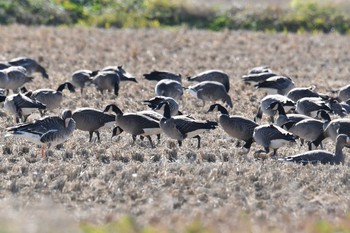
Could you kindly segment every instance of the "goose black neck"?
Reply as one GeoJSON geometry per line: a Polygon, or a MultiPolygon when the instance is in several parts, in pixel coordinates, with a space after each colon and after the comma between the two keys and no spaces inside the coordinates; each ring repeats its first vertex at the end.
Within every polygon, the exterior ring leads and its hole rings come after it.
{"type": "Polygon", "coordinates": [[[280,116],[281,115],[286,115],[286,113],[282,104],[281,103],[277,103],[277,110],[280,116]]]}
{"type": "Polygon", "coordinates": [[[171,117],[171,113],[169,104],[168,103],[164,103],[164,111],[163,116],[166,118],[170,118],[171,117]]]}
{"type": "Polygon", "coordinates": [[[218,111],[222,114],[228,115],[228,112],[226,108],[219,104],[217,104],[218,111]]]}

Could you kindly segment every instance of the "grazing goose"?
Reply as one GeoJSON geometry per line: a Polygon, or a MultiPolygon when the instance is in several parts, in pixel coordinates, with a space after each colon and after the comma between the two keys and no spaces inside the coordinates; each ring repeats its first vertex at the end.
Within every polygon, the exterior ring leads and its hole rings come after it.
{"type": "Polygon", "coordinates": [[[105,89],[106,90],[111,91],[113,90],[115,95],[118,96],[119,90],[120,77],[119,77],[118,73],[117,73],[113,71],[101,71],[93,78],[92,82],[96,87],[97,90],[101,92],[102,96],[105,89]]]}
{"type": "Polygon", "coordinates": [[[62,93],[64,89],[68,89],[71,92],[75,92],[74,86],[69,82],[66,82],[58,86],[57,90],[47,89],[38,89],[34,91],[32,91],[31,97],[29,98],[34,99],[46,105],[46,109],[44,111],[40,111],[43,116],[44,114],[47,110],[51,111],[60,107],[61,103],[63,99],[63,95],[62,93]]]}
{"type": "Polygon", "coordinates": [[[248,72],[248,74],[255,74],[266,73],[270,73],[273,71],[268,67],[270,66],[259,66],[251,68],[248,72]]]}
{"type": "Polygon", "coordinates": [[[350,99],[350,84],[348,85],[347,85],[339,89],[338,94],[338,98],[340,102],[344,101],[348,101],[346,100],[350,99]]]}
{"type": "Polygon", "coordinates": [[[69,110],[64,110],[61,117],[55,116],[48,116],[35,121],[31,123],[26,123],[7,128],[8,133],[4,136],[11,136],[20,137],[35,143],[42,145],[42,157],[44,157],[44,148],[46,144],[48,148],[60,144],[67,140],[74,130],[76,125],[75,121],[72,118],[72,112],[69,110]]]}
{"type": "Polygon", "coordinates": [[[25,68],[29,74],[35,73],[36,72],[41,73],[42,77],[48,79],[49,77],[45,68],[41,66],[38,62],[33,59],[26,57],[19,57],[11,60],[8,62],[13,66],[20,66],[25,68]]]}
{"type": "Polygon", "coordinates": [[[315,90],[316,87],[314,86],[310,86],[312,87],[300,87],[291,89],[286,95],[289,98],[296,102],[300,99],[306,97],[318,97],[323,99],[326,100],[330,97],[329,96],[322,94],[317,93],[315,90]]]}
{"type": "Polygon", "coordinates": [[[292,156],[289,156],[282,159],[278,159],[281,161],[294,162],[304,164],[310,164],[308,163],[315,164],[319,163],[324,164],[329,164],[334,165],[343,164],[344,162],[345,157],[342,150],[346,146],[350,146],[350,139],[348,135],[343,134],[339,134],[336,139],[336,145],[335,152],[334,154],[330,152],[322,150],[316,150],[310,151],[292,156]]]}
{"type": "MultiPolygon", "coordinates": [[[[144,100],[143,103],[145,104],[153,110],[157,109],[156,108],[161,102],[166,101],[168,102],[170,108],[170,112],[171,116],[178,115],[182,115],[180,111],[179,113],[179,107],[178,103],[175,99],[171,97],[160,96],[156,96],[148,100],[144,100]]],[[[163,114],[163,113],[164,112],[160,113],[163,114]]]]}
{"type": "Polygon", "coordinates": [[[19,89],[27,83],[32,81],[33,79],[33,77],[29,77],[25,68],[18,66],[11,66],[11,67],[4,69],[1,72],[3,73],[2,76],[5,75],[7,76],[7,81],[1,83],[5,84],[4,86],[0,86],[0,88],[3,88],[7,90],[11,90],[16,93],[17,93],[19,89]]]}
{"type": "Polygon", "coordinates": [[[220,83],[224,85],[227,93],[228,92],[229,92],[230,87],[229,76],[224,71],[220,70],[209,70],[202,72],[194,76],[186,78],[190,81],[200,82],[207,81],[215,81],[220,83]]]}
{"type": "Polygon", "coordinates": [[[294,83],[290,77],[282,76],[274,76],[269,78],[264,81],[260,82],[259,83],[254,85],[256,88],[264,90],[268,93],[266,94],[279,94],[283,95],[287,94],[290,90],[294,88],[294,83]]]}
{"type": "Polygon", "coordinates": [[[295,107],[295,102],[290,99],[282,95],[276,94],[274,95],[268,95],[261,99],[257,112],[256,116],[254,117],[254,121],[257,122],[261,120],[264,113],[270,117],[269,121],[273,123],[274,121],[274,117],[277,112],[278,108],[273,108],[270,106],[274,103],[280,103],[282,104],[285,111],[286,112],[287,112],[295,107]]]}
{"type": "Polygon", "coordinates": [[[160,81],[164,79],[168,79],[176,81],[180,83],[182,82],[181,75],[182,74],[177,74],[167,71],[157,71],[155,70],[148,74],[143,74],[144,78],[147,80],[156,81],[160,81]]]}
{"type": "Polygon", "coordinates": [[[108,66],[104,68],[103,67],[102,71],[112,71],[118,73],[121,82],[122,81],[129,81],[137,83],[137,81],[135,77],[131,74],[124,70],[123,66],[108,66]]]}
{"type": "Polygon", "coordinates": [[[158,82],[155,87],[155,94],[158,96],[162,96],[171,97],[178,100],[181,99],[181,98],[183,94],[183,88],[180,82],[169,79],[163,79],[158,82]]]}
{"type": "Polygon", "coordinates": [[[161,134],[162,130],[160,128],[159,121],[145,115],[146,114],[130,113],[123,113],[115,104],[111,104],[105,107],[104,113],[105,112],[113,111],[116,115],[116,124],[119,128],[128,133],[132,135],[133,143],[134,145],[137,135],[141,135],[147,137],[150,143],[152,148],[154,148],[154,145],[151,139],[150,135],[156,135],[161,134]]]}
{"type": "Polygon", "coordinates": [[[305,119],[298,122],[288,122],[282,125],[282,127],[292,133],[293,135],[298,136],[302,143],[302,145],[304,141],[307,141],[309,150],[312,150],[312,143],[317,148],[320,144],[322,149],[322,146],[323,148],[321,141],[325,138],[323,128],[323,122],[319,120],[313,119],[305,119]]]}
{"type": "Polygon", "coordinates": [[[204,81],[197,84],[188,87],[189,93],[198,99],[201,99],[203,102],[203,106],[205,106],[205,101],[215,101],[213,102],[220,100],[227,105],[232,108],[233,106],[232,102],[231,97],[227,94],[226,89],[223,84],[220,83],[215,81],[204,81]]]}
{"type": "Polygon", "coordinates": [[[276,111],[277,109],[278,115],[276,120],[276,124],[281,127],[284,124],[288,122],[291,122],[296,123],[303,120],[308,119],[313,119],[313,118],[306,116],[302,114],[286,114],[285,110],[282,103],[278,102],[274,102],[267,108],[276,111]]]}
{"type": "Polygon", "coordinates": [[[28,97],[22,93],[17,93],[19,94],[13,94],[6,97],[4,103],[4,109],[10,113],[14,115],[15,115],[16,123],[19,123],[20,121],[25,122],[29,116],[31,114],[36,110],[42,110],[46,109],[46,106],[42,103],[36,100],[33,100],[28,97]]]}
{"type": "Polygon", "coordinates": [[[99,71],[83,70],[77,70],[79,71],[75,71],[72,75],[72,83],[75,87],[80,88],[81,94],[83,94],[83,90],[85,86],[91,83],[92,83],[93,77],[98,74],[99,71]]]}
{"type": "Polygon", "coordinates": [[[254,73],[246,75],[243,75],[242,78],[243,81],[248,84],[255,85],[261,82],[265,81],[269,78],[272,77],[277,76],[277,74],[270,72],[263,72],[261,73],[254,73]]]}
{"type": "Polygon", "coordinates": [[[93,134],[94,133],[96,134],[98,142],[100,142],[100,136],[99,129],[103,127],[111,127],[115,124],[116,116],[114,115],[103,112],[103,111],[91,108],[79,108],[75,110],[74,110],[72,114],[72,117],[76,123],[76,129],[89,132],[89,142],[92,142],[93,134]]]}
{"type": "Polygon", "coordinates": [[[337,136],[340,134],[346,134],[350,137],[350,119],[348,119],[344,118],[331,120],[331,119],[329,115],[326,111],[322,110],[320,110],[317,114],[317,116],[321,118],[324,124],[323,123],[323,128],[325,137],[330,137],[332,141],[336,141],[337,136]]]}
{"type": "Polygon", "coordinates": [[[266,125],[262,125],[255,127],[253,135],[254,141],[264,147],[266,155],[267,154],[268,154],[271,147],[274,151],[272,156],[277,156],[277,149],[281,147],[285,144],[289,142],[295,142],[295,136],[287,131],[276,125],[270,124],[264,124],[266,125]]]}
{"type": "Polygon", "coordinates": [[[164,112],[163,117],[160,121],[160,126],[163,132],[169,137],[178,141],[179,146],[181,146],[184,139],[189,138],[197,138],[198,141],[197,148],[200,148],[200,143],[201,137],[198,135],[206,131],[217,128],[218,122],[208,121],[199,121],[189,117],[181,115],[182,116],[177,116],[171,117],[169,104],[167,102],[163,102],[158,105],[157,109],[163,109],[164,112]]]}
{"type": "Polygon", "coordinates": [[[12,65],[10,64],[9,63],[5,61],[1,61],[0,64],[0,70],[2,70],[10,67],[12,65]]]}
{"type": "Polygon", "coordinates": [[[331,110],[331,112],[335,114],[341,116],[339,117],[344,117],[348,114],[346,109],[340,104],[336,98],[329,98],[328,101],[329,107],[331,110]]]}
{"type": "Polygon", "coordinates": [[[220,112],[221,114],[219,118],[219,123],[225,132],[232,137],[241,140],[245,141],[245,145],[243,147],[247,149],[249,152],[252,142],[253,144],[253,136],[254,128],[258,126],[258,124],[251,120],[247,118],[240,116],[230,116],[226,108],[219,104],[212,104],[207,112],[211,112],[215,110],[220,112]]]}
{"type": "Polygon", "coordinates": [[[302,98],[296,102],[296,112],[307,116],[316,117],[318,111],[323,109],[324,110],[331,112],[333,112],[332,111],[323,99],[318,97],[306,97],[302,98]]]}

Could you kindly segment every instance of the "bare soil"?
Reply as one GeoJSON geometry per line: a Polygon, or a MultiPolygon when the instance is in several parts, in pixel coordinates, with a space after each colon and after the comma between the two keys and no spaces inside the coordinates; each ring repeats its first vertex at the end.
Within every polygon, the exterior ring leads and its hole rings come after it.
{"type": "MultiPolygon", "coordinates": [[[[187,139],[179,149],[176,142],[163,135],[160,144],[152,150],[148,143],[139,140],[131,147],[131,136],[123,133],[117,141],[111,141],[111,129],[101,129],[102,143],[88,143],[88,132],[75,131],[73,136],[59,149],[47,150],[46,159],[41,159],[40,149],[27,141],[4,138],[5,128],[14,124],[13,118],[1,110],[1,119],[0,195],[1,206],[0,223],[16,225],[18,232],[65,232],[79,232],[78,223],[82,221],[97,223],[106,223],[125,215],[132,215],[140,225],[149,224],[180,232],[196,219],[215,232],[269,232],[275,229],[285,232],[308,232],[307,225],[311,220],[321,218],[337,221],[348,215],[350,203],[349,158],[342,166],[304,166],[282,163],[273,160],[255,161],[253,152],[262,148],[254,143],[249,154],[243,156],[236,140],[231,138],[220,128],[202,135],[202,148],[196,149],[196,140],[187,139]],[[30,226],[33,231],[24,231],[20,226],[30,226]]],[[[100,69],[109,65],[124,65],[125,69],[136,76],[138,83],[122,83],[120,94],[116,99],[111,93],[103,96],[92,87],[86,88],[85,94],[64,92],[65,97],[62,108],[51,114],[57,114],[64,108],[92,107],[100,109],[110,103],[115,103],[127,113],[146,109],[140,101],[154,96],[154,82],[143,80],[142,75],[155,69],[173,71],[185,77],[210,69],[222,69],[230,75],[231,87],[230,94],[235,105],[230,113],[253,118],[257,110],[258,102],[265,94],[243,83],[239,78],[254,66],[267,65],[277,72],[291,76],[297,87],[315,85],[320,92],[327,93],[349,83],[350,77],[349,37],[336,34],[301,34],[272,34],[238,31],[213,32],[187,29],[165,30],[108,30],[84,28],[63,28],[10,26],[0,28],[0,60],[7,60],[20,56],[27,56],[39,60],[48,71],[51,78],[47,81],[38,76],[26,87],[32,90],[45,87],[55,89],[62,83],[71,79],[71,74],[78,69],[100,69]]],[[[210,103],[203,104],[186,93],[180,103],[182,111],[199,119],[215,120],[219,116],[215,113],[207,114],[210,103]]],[[[279,150],[279,156],[293,155],[307,150],[306,146],[292,144],[279,150]]],[[[327,150],[334,151],[334,143],[327,138],[325,145],[327,150]]],[[[30,120],[37,118],[39,114],[33,114],[30,120]]],[[[191,84],[184,79],[183,86],[191,84]]]]}

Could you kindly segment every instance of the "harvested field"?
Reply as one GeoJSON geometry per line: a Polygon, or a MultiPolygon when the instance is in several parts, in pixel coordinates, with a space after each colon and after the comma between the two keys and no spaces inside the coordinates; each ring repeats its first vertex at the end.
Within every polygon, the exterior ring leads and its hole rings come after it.
{"type": "MultiPolygon", "coordinates": [[[[277,162],[273,160],[255,161],[253,152],[262,148],[254,143],[249,154],[243,156],[236,140],[230,137],[220,128],[202,135],[202,148],[196,149],[196,139],[186,139],[180,149],[176,142],[163,135],[160,144],[152,150],[148,143],[137,140],[135,146],[130,146],[131,136],[123,133],[118,141],[110,141],[111,129],[101,130],[102,143],[88,143],[88,132],[75,131],[73,136],[59,150],[53,149],[46,152],[46,159],[41,159],[40,149],[27,141],[4,138],[5,128],[14,124],[14,119],[1,110],[1,121],[0,194],[1,200],[0,223],[17,232],[58,232],[80,232],[78,222],[85,221],[100,224],[113,221],[125,215],[132,215],[140,225],[150,224],[162,228],[181,232],[197,219],[206,227],[214,232],[270,232],[274,230],[285,232],[318,232],[309,224],[318,218],[336,222],[348,217],[350,205],[349,157],[342,166],[304,166],[277,162]],[[29,231],[24,230],[23,226],[31,227],[29,231]]],[[[222,69],[230,75],[231,89],[229,93],[234,101],[230,113],[253,118],[258,106],[258,102],[265,94],[243,83],[239,78],[254,66],[268,65],[277,72],[291,76],[297,86],[315,85],[320,92],[327,93],[349,83],[350,72],[349,37],[336,34],[322,35],[271,34],[239,31],[214,32],[184,29],[174,30],[108,30],[81,28],[62,28],[9,26],[0,28],[0,60],[7,60],[20,56],[27,56],[39,60],[48,71],[51,78],[47,81],[38,76],[26,87],[32,90],[43,87],[56,89],[58,85],[70,79],[73,72],[79,69],[98,69],[110,65],[124,65],[125,69],[136,76],[139,83],[122,83],[118,98],[106,94],[104,98],[92,87],[86,88],[85,94],[64,92],[65,98],[62,108],[92,107],[102,109],[108,104],[115,103],[127,113],[147,109],[140,101],[154,96],[154,82],[143,80],[142,75],[155,69],[174,71],[186,77],[208,69],[222,69]]],[[[204,107],[186,92],[181,103],[181,111],[200,119],[217,120],[217,113],[206,114],[209,104],[204,107]]],[[[293,155],[307,150],[307,146],[292,145],[279,149],[279,156],[293,155]]],[[[325,145],[327,150],[334,151],[334,143],[327,138],[325,145]]],[[[39,114],[33,114],[29,120],[37,118],[39,114]]],[[[182,85],[189,86],[185,78],[182,85]]],[[[349,149],[344,149],[345,153],[349,154],[349,149]]]]}

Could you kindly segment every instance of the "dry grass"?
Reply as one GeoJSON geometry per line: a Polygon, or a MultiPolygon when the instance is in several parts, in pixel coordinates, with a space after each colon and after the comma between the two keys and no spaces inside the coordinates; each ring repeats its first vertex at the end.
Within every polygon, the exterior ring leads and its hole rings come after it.
{"type": "MultiPolygon", "coordinates": [[[[133,216],[139,224],[150,224],[179,232],[196,219],[214,232],[255,232],[270,232],[274,230],[285,232],[318,232],[307,224],[322,217],[336,223],[345,218],[349,210],[349,158],[344,166],[302,166],[271,161],[254,161],[253,152],[261,148],[254,143],[249,155],[242,156],[235,140],[230,138],[220,128],[202,136],[202,149],[196,149],[196,140],[185,140],[181,149],[172,141],[163,136],[160,144],[154,150],[138,141],[135,146],[130,146],[131,136],[124,134],[116,143],[110,140],[111,131],[104,129],[101,134],[102,143],[88,143],[88,134],[76,131],[71,139],[59,150],[48,150],[46,159],[42,160],[38,148],[22,140],[15,142],[1,137],[0,180],[0,195],[3,208],[0,218],[3,222],[19,226],[24,223],[34,227],[31,231],[16,228],[13,232],[48,232],[41,229],[43,222],[52,229],[58,225],[63,225],[60,232],[79,232],[78,222],[107,223],[127,214],[133,216]]],[[[123,83],[119,97],[108,96],[103,99],[93,88],[89,88],[82,98],[79,93],[65,93],[64,108],[91,107],[102,108],[109,103],[118,103],[126,112],[146,109],[139,101],[153,96],[154,83],[142,80],[142,74],[157,69],[165,69],[180,73],[185,77],[207,69],[222,69],[232,77],[230,94],[234,101],[233,113],[252,118],[263,94],[242,83],[239,77],[250,68],[259,65],[270,65],[275,71],[292,76],[297,86],[307,86],[315,84],[322,93],[348,84],[350,66],[348,37],[335,34],[319,35],[268,34],[237,31],[212,32],[181,29],[174,31],[152,30],[107,30],[76,28],[59,28],[10,26],[0,28],[0,61],[20,56],[28,56],[39,60],[48,70],[50,77],[49,83],[38,76],[27,88],[32,89],[43,87],[55,88],[65,80],[69,80],[72,72],[79,69],[97,69],[109,65],[122,65],[139,79],[139,84],[123,83]]],[[[197,102],[186,93],[181,104],[182,111],[200,119],[216,119],[216,114],[205,114],[206,108],[201,108],[197,102]]],[[[295,154],[307,148],[291,145],[279,150],[281,156],[295,154]]],[[[5,127],[13,124],[13,119],[2,112],[1,134],[4,135],[5,127]]],[[[328,139],[326,149],[333,151],[334,145],[328,139]]]]}

